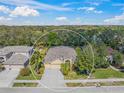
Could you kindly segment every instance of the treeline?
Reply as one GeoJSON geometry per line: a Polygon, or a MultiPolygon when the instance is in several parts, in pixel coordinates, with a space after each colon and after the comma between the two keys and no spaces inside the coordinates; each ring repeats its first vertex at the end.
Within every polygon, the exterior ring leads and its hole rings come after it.
{"type": "Polygon", "coordinates": [[[36,39],[45,32],[43,28],[44,27],[32,26],[0,26],[0,46],[4,46],[19,45],[25,45],[32,46],[36,39]]]}

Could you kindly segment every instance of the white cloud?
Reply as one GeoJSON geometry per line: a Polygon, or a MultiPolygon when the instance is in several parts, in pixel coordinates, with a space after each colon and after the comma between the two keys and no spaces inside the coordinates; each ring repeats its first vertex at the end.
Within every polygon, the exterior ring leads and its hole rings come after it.
{"type": "Polygon", "coordinates": [[[93,7],[81,7],[77,9],[80,10],[91,11],[95,10],[95,8],[93,7]]]}
{"type": "Polygon", "coordinates": [[[39,12],[38,11],[28,7],[29,6],[23,6],[21,7],[16,7],[13,11],[12,10],[10,15],[13,16],[38,16],[39,14],[39,12]]]}
{"type": "Polygon", "coordinates": [[[12,20],[12,18],[4,17],[5,16],[0,16],[0,21],[8,21],[12,20]]]}
{"type": "Polygon", "coordinates": [[[105,19],[104,22],[107,23],[113,24],[117,23],[124,22],[124,13],[118,16],[112,17],[114,18],[105,19]]]}
{"type": "Polygon", "coordinates": [[[67,17],[61,16],[62,17],[57,17],[56,20],[59,21],[67,21],[68,20],[67,17]]]}
{"type": "Polygon", "coordinates": [[[100,11],[95,10],[94,13],[100,14],[104,12],[100,10],[100,11]]]}
{"type": "Polygon", "coordinates": [[[67,3],[62,3],[62,6],[68,6],[78,4],[82,2],[65,2],[67,3]]]}
{"type": "Polygon", "coordinates": [[[97,8],[94,7],[81,7],[77,9],[80,10],[84,10],[85,12],[92,13],[98,13],[99,14],[104,12],[100,10],[101,11],[95,9],[97,8]]]}
{"type": "Polygon", "coordinates": [[[5,4],[17,6],[29,6],[36,9],[47,10],[51,10],[64,11],[70,11],[71,9],[72,8],[68,8],[57,6],[51,5],[40,2],[39,2],[35,0],[0,0],[0,2],[5,4]]]}
{"type": "Polygon", "coordinates": [[[99,6],[101,4],[98,2],[85,2],[88,4],[96,6],[99,6]]]}
{"type": "Polygon", "coordinates": [[[7,13],[11,10],[9,8],[3,5],[0,6],[0,11],[6,13],[7,13]]]}

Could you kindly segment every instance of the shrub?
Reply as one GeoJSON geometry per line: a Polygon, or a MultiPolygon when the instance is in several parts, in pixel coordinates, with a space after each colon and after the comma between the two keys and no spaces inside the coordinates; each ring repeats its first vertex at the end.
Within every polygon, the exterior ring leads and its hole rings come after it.
{"type": "Polygon", "coordinates": [[[109,67],[110,64],[109,63],[105,58],[106,57],[95,56],[95,61],[94,59],[95,63],[94,67],[97,68],[105,68],[109,67]]]}
{"type": "Polygon", "coordinates": [[[122,64],[123,60],[123,56],[120,52],[116,51],[114,51],[113,56],[113,61],[112,65],[117,66],[115,67],[120,67],[122,64]]]}
{"type": "Polygon", "coordinates": [[[30,69],[28,68],[22,68],[20,71],[20,75],[22,76],[26,76],[30,75],[30,69]]]}
{"type": "Polygon", "coordinates": [[[63,63],[65,64],[61,64],[61,71],[64,75],[68,75],[68,74],[70,70],[70,63],[63,63]]]}
{"type": "Polygon", "coordinates": [[[44,72],[44,67],[43,67],[39,69],[39,73],[37,74],[43,74],[44,72]]]}

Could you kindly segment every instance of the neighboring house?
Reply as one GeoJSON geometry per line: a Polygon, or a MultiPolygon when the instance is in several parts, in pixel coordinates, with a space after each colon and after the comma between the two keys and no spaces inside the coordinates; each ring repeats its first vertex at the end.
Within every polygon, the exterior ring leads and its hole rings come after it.
{"type": "Polygon", "coordinates": [[[59,65],[67,60],[71,61],[69,62],[74,62],[76,60],[76,56],[77,56],[76,52],[73,48],[65,46],[56,46],[58,47],[53,47],[49,49],[44,59],[44,63],[47,64],[59,64],[59,65]]]}
{"type": "Polygon", "coordinates": [[[13,52],[15,54],[20,54],[24,55],[28,57],[30,57],[33,52],[33,47],[25,46],[6,46],[8,47],[4,47],[4,51],[11,52],[13,52]]]}
{"type": "Polygon", "coordinates": [[[8,67],[13,66],[18,66],[23,67],[28,65],[28,62],[30,57],[33,52],[33,47],[25,46],[6,46],[8,47],[1,48],[0,51],[0,62],[1,62],[6,66],[10,66],[8,67]]]}
{"type": "Polygon", "coordinates": [[[3,51],[1,48],[0,51],[0,63],[7,61],[11,56],[12,56],[13,52],[9,52],[3,51]]]}
{"type": "Polygon", "coordinates": [[[4,61],[4,65],[7,67],[12,67],[10,66],[19,68],[22,67],[20,68],[25,67],[27,66],[29,62],[29,58],[24,55],[20,54],[13,54],[13,56],[9,58],[5,63],[4,61]]]}

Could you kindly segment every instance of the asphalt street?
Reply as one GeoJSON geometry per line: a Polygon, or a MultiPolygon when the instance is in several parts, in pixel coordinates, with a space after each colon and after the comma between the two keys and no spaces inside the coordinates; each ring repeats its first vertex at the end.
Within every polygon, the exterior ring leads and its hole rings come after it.
{"type": "Polygon", "coordinates": [[[44,88],[0,88],[0,93],[124,93],[124,87],[87,87],[83,88],[50,88],[52,89],[44,88]]]}

